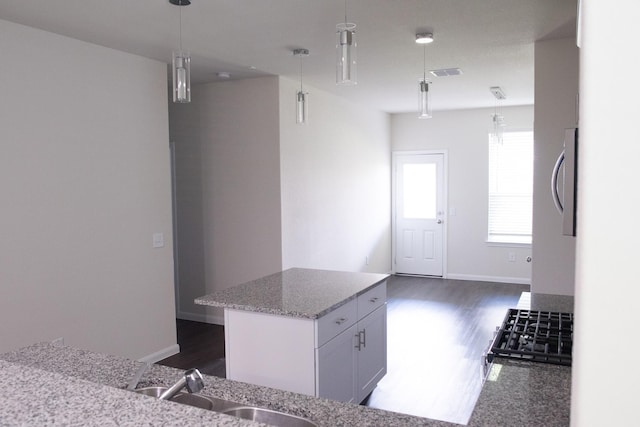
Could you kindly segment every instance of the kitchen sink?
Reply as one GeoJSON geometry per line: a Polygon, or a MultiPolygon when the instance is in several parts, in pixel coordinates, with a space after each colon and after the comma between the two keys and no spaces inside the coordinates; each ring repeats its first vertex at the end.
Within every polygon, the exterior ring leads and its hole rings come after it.
{"type": "MultiPolygon", "coordinates": [[[[180,392],[168,400],[175,402],[197,407],[203,409],[216,411],[220,412],[231,407],[238,407],[237,403],[212,398],[198,394],[193,394],[180,392]]],[[[146,387],[144,388],[136,389],[135,392],[144,395],[158,398],[163,392],[167,390],[167,387],[146,387]]]]}
{"type": "MultiPolygon", "coordinates": [[[[243,404],[193,393],[189,393],[179,392],[169,400],[175,402],[217,412],[236,417],[281,427],[318,427],[314,423],[304,418],[288,414],[281,412],[243,404]]],[[[135,389],[134,392],[148,396],[158,398],[168,387],[162,387],[154,386],[135,389]]]]}
{"type": "Polygon", "coordinates": [[[284,427],[317,427],[317,425],[307,419],[276,411],[250,406],[241,406],[221,411],[224,414],[230,415],[241,418],[275,426],[284,427]]]}

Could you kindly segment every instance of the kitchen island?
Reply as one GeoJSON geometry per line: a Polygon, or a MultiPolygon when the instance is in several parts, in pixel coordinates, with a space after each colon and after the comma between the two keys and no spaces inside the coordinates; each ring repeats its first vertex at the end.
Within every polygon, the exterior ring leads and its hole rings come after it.
{"type": "Polygon", "coordinates": [[[357,403],[366,398],[386,372],[386,284],[387,274],[358,273],[294,268],[195,299],[196,304],[225,308],[225,354],[227,378],[340,401],[357,403]]]}

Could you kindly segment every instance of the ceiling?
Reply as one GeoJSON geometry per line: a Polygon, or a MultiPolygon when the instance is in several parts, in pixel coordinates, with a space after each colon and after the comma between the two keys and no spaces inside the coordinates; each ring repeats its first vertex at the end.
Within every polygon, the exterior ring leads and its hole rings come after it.
{"type": "MultiPolygon", "coordinates": [[[[431,97],[434,111],[495,106],[495,99],[488,88],[500,85],[508,97],[501,105],[524,105],[534,103],[534,44],[536,40],[575,36],[576,0],[346,0],[347,20],[356,24],[358,82],[357,86],[335,86],[335,25],[345,20],[345,0],[192,0],[192,5],[182,7],[183,47],[192,53],[192,80],[197,83],[218,81],[217,72],[230,72],[232,80],[269,75],[280,75],[300,80],[300,60],[291,54],[294,48],[308,48],[311,54],[303,60],[303,82],[311,97],[315,88],[391,113],[417,111],[419,79],[423,72],[423,48],[414,42],[416,32],[431,30],[436,41],[426,46],[426,70],[457,67],[463,70],[462,76],[432,77],[431,97]]],[[[0,0],[0,18],[93,43],[170,63],[173,49],[179,46],[180,8],[162,0],[0,0]]]]}

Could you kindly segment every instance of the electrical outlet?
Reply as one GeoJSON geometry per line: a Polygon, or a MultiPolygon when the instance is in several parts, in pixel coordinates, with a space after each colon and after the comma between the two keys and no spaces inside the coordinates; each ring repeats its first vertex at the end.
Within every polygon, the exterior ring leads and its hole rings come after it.
{"type": "Polygon", "coordinates": [[[508,255],[508,261],[511,262],[515,262],[516,260],[516,256],[515,252],[509,252],[508,255]]]}
{"type": "Polygon", "coordinates": [[[369,265],[369,258],[367,255],[365,258],[365,264],[368,265],[369,265]]]}

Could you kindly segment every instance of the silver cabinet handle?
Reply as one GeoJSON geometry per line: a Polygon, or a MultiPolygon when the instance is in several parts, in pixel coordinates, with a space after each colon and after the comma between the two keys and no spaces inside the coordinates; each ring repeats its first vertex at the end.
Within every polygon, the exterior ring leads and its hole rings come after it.
{"type": "Polygon", "coordinates": [[[348,320],[348,319],[343,317],[338,319],[334,322],[338,325],[341,325],[342,324],[348,320]]]}
{"type": "Polygon", "coordinates": [[[357,339],[357,343],[354,347],[360,351],[364,348],[366,347],[366,334],[365,330],[363,330],[358,332],[355,336],[357,339]]]}
{"type": "Polygon", "coordinates": [[[371,303],[374,303],[378,301],[379,297],[372,297],[370,300],[371,303]]]}

